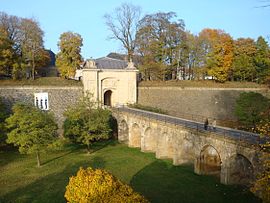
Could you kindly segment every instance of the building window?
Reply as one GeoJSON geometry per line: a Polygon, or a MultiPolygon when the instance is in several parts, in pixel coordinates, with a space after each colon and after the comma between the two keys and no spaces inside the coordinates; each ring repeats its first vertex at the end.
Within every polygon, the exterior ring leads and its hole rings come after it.
{"type": "Polygon", "coordinates": [[[34,101],[35,107],[36,105],[39,109],[44,110],[49,110],[49,106],[48,93],[35,93],[34,96],[34,101]]]}

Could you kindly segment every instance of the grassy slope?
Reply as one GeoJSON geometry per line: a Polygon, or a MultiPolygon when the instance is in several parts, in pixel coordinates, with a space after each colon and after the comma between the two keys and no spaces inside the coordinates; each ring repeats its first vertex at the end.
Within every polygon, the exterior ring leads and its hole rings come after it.
{"type": "Polygon", "coordinates": [[[82,86],[82,82],[81,81],[69,80],[58,77],[42,77],[34,80],[30,79],[28,80],[24,79],[26,80],[0,80],[0,86],[82,86]]]}
{"type": "Polygon", "coordinates": [[[41,158],[44,164],[41,168],[36,168],[35,156],[20,155],[16,152],[0,152],[0,202],[65,202],[64,196],[65,188],[68,182],[68,177],[75,174],[80,166],[86,167],[89,166],[103,168],[108,170],[123,181],[131,185],[137,191],[141,193],[145,196],[152,202],[198,202],[202,203],[219,202],[260,202],[251,194],[238,187],[221,185],[215,178],[211,177],[195,175],[191,166],[172,166],[171,161],[155,159],[154,154],[141,152],[137,149],[132,149],[114,142],[107,142],[104,148],[104,143],[95,146],[95,152],[90,155],[85,154],[85,150],[70,148],[60,152],[54,153],[43,154],[41,158]]]}
{"type": "Polygon", "coordinates": [[[203,81],[185,80],[180,80],[178,81],[172,80],[170,81],[143,81],[139,83],[139,87],[185,87],[200,87],[219,88],[267,88],[267,86],[265,85],[249,82],[230,82],[228,81],[224,83],[218,83],[214,81],[208,80],[203,81]]]}

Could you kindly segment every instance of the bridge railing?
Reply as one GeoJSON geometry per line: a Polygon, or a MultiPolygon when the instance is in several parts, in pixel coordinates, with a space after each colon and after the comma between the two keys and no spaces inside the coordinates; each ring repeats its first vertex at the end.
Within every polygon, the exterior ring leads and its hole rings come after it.
{"type": "Polygon", "coordinates": [[[185,119],[167,115],[146,111],[138,109],[126,107],[119,107],[121,108],[116,108],[116,111],[122,112],[126,112],[153,119],[166,123],[175,124],[173,125],[178,125],[191,129],[199,131],[202,133],[209,133],[209,132],[213,133],[241,142],[249,143],[250,144],[257,145],[265,143],[270,141],[270,140],[260,136],[259,134],[233,129],[225,127],[217,126],[216,126],[215,130],[210,124],[208,127],[206,131],[203,124],[205,123],[185,119]]]}

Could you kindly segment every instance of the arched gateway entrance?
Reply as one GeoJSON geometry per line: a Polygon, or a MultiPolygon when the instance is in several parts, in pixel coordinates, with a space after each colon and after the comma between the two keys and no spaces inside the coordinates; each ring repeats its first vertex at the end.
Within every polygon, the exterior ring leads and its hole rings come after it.
{"type": "Polygon", "coordinates": [[[104,105],[107,106],[112,106],[111,98],[112,96],[112,91],[111,90],[107,90],[104,94],[104,105]]]}

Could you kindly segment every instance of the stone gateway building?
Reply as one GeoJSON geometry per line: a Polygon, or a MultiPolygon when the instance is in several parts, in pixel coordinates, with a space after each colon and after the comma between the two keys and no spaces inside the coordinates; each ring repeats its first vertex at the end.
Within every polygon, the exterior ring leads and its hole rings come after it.
{"type": "Polygon", "coordinates": [[[85,93],[89,92],[89,93],[93,94],[94,99],[98,101],[102,102],[103,105],[110,106],[119,106],[123,105],[136,103],[137,99],[137,70],[133,62],[128,62],[121,60],[111,58],[107,57],[103,57],[98,59],[93,60],[93,59],[88,60],[84,63],[82,73],[82,79],[85,93]]]}

